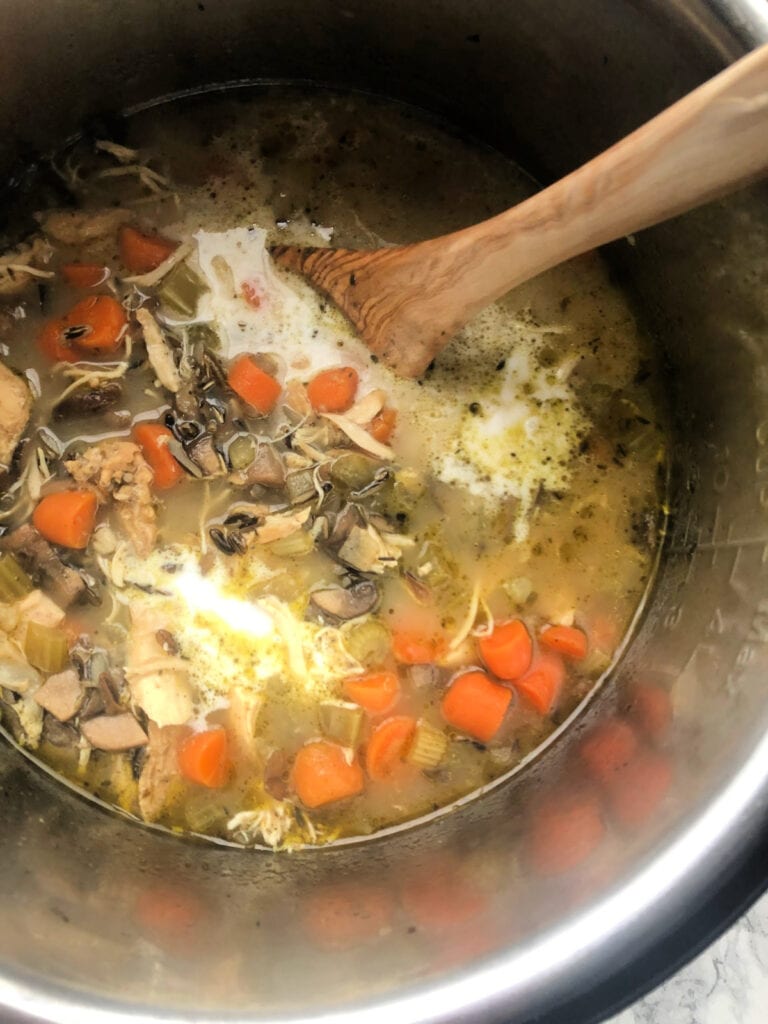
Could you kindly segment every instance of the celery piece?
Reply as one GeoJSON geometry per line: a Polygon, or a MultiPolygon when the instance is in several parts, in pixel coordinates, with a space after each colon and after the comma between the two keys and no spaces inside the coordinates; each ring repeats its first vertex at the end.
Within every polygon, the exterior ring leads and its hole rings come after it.
{"type": "Polygon", "coordinates": [[[227,455],[232,469],[236,471],[244,469],[252,463],[256,454],[256,441],[250,434],[239,434],[231,441],[227,451],[227,455]]]}
{"type": "Polygon", "coordinates": [[[351,452],[341,455],[332,462],[329,470],[331,479],[351,490],[359,490],[371,483],[374,479],[377,470],[381,468],[380,462],[360,453],[351,452]]]}
{"type": "Polygon", "coordinates": [[[34,589],[33,583],[12,553],[0,554],[0,602],[7,603],[12,603],[24,597],[34,589]]]}
{"type": "Polygon", "coordinates": [[[24,652],[28,662],[34,667],[45,673],[56,673],[62,671],[66,666],[69,660],[69,656],[67,636],[62,630],[50,627],[34,622],[28,622],[24,640],[24,652]]]}
{"type": "Polygon", "coordinates": [[[203,284],[199,277],[185,262],[176,265],[165,277],[157,292],[158,297],[163,305],[172,312],[182,317],[193,317],[196,312],[198,303],[204,289],[203,284]]]}
{"type": "Polygon", "coordinates": [[[319,718],[321,730],[326,737],[345,747],[354,747],[358,739],[364,714],[363,709],[356,705],[341,703],[326,702],[319,705],[319,718]]]}
{"type": "Polygon", "coordinates": [[[421,720],[417,725],[414,736],[405,760],[412,765],[422,770],[429,770],[438,766],[445,755],[448,745],[448,739],[444,733],[434,728],[421,720]]]}
{"type": "Polygon", "coordinates": [[[273,555],[286,558],[297,557],[302,557],[310,553],[314,548],[314,541],[311,535],[303,530],[299,530],[286,537],[280,538],[265,546],[273,555]]]}
{"type": "Polygon", "coordinates": [[[383,664],[390,652],[391,642],[389,631],[380,623],[370,619],[360,622],[350,623],[342,628],[344,645],[351,656],[366,667],[377,667],[383,664]]]}

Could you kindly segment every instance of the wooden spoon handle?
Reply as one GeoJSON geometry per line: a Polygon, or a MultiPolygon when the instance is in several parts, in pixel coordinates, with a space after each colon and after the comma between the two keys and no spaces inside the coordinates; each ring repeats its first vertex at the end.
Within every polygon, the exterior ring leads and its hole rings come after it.
{"type": "Polygon", "coordinates": [[[764,45],[719,74],[590,162],[527,201],[483,223],[440,239],[446,261],[441,268],[445,275],[452,257],[457,282],[465,298],[464,309],[476,310],[531,277],[571,257],[691,209],[755,177],[768,168],[768,45],[764,45]]]}
{"type": "Polygon", "coordinates": [[[738,186],[768,169],[768,43],[725,70],[586,165],[519,205],[473,227],[413,245],[368,251],[274,247],[276,261],[301,273],[345,312],[373,353],[405,376],[419,376],[442,347],[476,312],[517,285],[578,254],[681,213],[738,186]]]}

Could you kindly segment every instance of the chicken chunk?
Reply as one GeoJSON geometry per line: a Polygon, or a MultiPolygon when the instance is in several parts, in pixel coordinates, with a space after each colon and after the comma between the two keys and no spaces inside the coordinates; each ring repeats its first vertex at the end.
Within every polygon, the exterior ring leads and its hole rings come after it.
{"type": "Polygon", "coordinates": [[[129,441],[117,440],[106,440],[90,446],[81,456],[65,463],[68,472],[79,485],[92,488],[102,502],[112,499],[119,522],[138,554],[145,558],[155,546],[157,535],[156,508],[151,488],[153,475],[138,446],[129,441]]]}
{"type": "Polygon", "coordinates": [[[140,776],[138,790],[139,807],[143,818],[149,822],[155,821],[162,813],[173,791],[174,784],[179,778],[178,759],[177,755],[180,744],[189,733],[188,729],[182,726],[166,726],[161,728],[150,721],[148,728],[148,755],[140,776]]]}
{"type": "Polygon", "coordinates": [[[15,449],[28,422],[32,403],[32,398],[26,382],[14,373],[4,364],[0,363],[0,468],[8,470],[15,449]]]}
{"type": "Polygon", "coordinates": [[[97,241],[116,234],[118,228],[130,218],[130,213],[124,209],[110,208],[109,209],[85,211],[69,210],[56,210],[43,214],[38,214],[37,218],[44,233],[55,241],[68,245],[80,246],[90,242],[97,241]]]}
{"type": "Polygon", "coordinates": [[[151,720],[161,726],[185,724],[193,714],[192,693],[186,662],[165,650],[158,638],[164,625],[159,619],[154,609],[132,606],[128,654],[125,670],[133,701],[144,711],[151,720]]]}

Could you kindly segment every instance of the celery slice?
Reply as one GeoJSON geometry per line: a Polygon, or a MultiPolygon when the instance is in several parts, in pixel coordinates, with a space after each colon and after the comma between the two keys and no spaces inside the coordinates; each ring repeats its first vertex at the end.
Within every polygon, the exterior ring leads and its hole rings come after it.
{"type": "Polygon", "coordinates": [[[326,702],[319,705],[319,718],[321,730],[325,736],[345,747],[354,747],[359,736],[364,713],[362,708],[351,704],[326,702]]]}
{"type": "Polygon", "coordinates": [[[419,721],[411,745],[405,760],[412,765],[422,770],[429,770],[437,767],[444,758],[448,745],[448,739],[444,733],[434,728],[425,722],[419,721]]]}
{"type": "Polygon", "coordinates": [[[204,289],[203,284],[199,277],[185,262],[176,265],[165,277],[157,293],[160,300],[165,307],[172,312],[182,317],[192,317],[196,312],[198,303],[204,289]]]}
{"type": "Polygon", "coordinates": [[[45,673],[57,673],[64,669],[69,660],[68,640],[66,634],[62,630],[50,627],[34,622],[28,622],[24,640],[24,652],[28,662],[34,667],[45,673]]]}
{"type": "Polygon", "coordinates": [[[11,603],[23,598],[33,590],[34,586],[31,580],[12,553],[0,554],[0,602],[11,603]]]}

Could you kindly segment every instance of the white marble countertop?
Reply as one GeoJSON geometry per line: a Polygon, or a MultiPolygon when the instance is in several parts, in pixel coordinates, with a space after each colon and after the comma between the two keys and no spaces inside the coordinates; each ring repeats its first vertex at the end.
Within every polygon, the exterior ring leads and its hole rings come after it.
{"type": "Polygon", "coordinates": [[[768,895],[766,893],[742,919],[708,949],[664,984],[637,1003],[610,1020],[607,1024],[765,1024],[768,1020],[768,895]]]}

